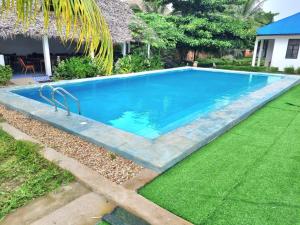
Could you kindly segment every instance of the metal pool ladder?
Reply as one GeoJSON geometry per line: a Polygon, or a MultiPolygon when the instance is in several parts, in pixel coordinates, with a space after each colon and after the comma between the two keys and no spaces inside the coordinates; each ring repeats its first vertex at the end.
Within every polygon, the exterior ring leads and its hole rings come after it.
{"type": "Polygon", "coordinates": [[[81,114],[81,108],[79,99],[63,88],[61,87],[56,87],[56,88],[49,84],[45,84],[41,86],[40,85],[39,92],[40,97],[55,107],[55,111],[57,112],[58,110],[58,106],[60,106],[67,111],[67,115],[70,116],[70,108],[68,103],[67,98],[68,97],[75,101],[77,105],[78,110],[78,114],[81,114]],[[43,90],[46,88],[49,88],[51,92],[51,98],[48,97],[43,94],[43,90]],[[57,94],[64,98],[62,99],[64,100],[63,103],[59,101],[55,98],[56,94],[57,94]]]}

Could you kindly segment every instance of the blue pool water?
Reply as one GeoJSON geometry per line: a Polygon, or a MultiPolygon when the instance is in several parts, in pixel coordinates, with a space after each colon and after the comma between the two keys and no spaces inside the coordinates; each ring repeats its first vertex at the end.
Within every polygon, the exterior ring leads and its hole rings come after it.
{"type": "MultiPolygon", "coordinates": [[[[80,99],[82,111],[82,115],[89,118],[120,129],[151,139],[156,138],[161,135],[187,123],[198,117],[206,115],[227,105],[237,99],[282,78],[278,76],[256,75],[251,76],[236,73],[212,72],[189,69],[190,70],[182,70],[161,72],[153,74],[149,74],[119,78],[93,80],[66,84],[61,86],[80,99]]],[[[38,88],[13,91],[18,94],[45,103],[39,96],[38,88]]],[[[77,113],[76,105],[70,100],[71,112],[77,113]]]]}

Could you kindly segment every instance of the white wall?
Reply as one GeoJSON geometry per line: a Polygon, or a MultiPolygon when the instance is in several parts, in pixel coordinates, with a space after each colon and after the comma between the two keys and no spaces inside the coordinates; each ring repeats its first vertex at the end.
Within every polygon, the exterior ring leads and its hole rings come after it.
{"type": "Polygon", "coordinates": [[[299,49],[298,58],[296,59],[286,59],[286,53],[289,39],[300,39],[300,35],[295,35],[293,36],[273,36],[272,38],[276,39],[275,40],[274,46],[272,59],[271,64],[272,67],[279,67],[279,70],[284,70],[285,67],[289,67],[292,66],[296,68],[299,68],[300,66],[300,51],[299,49]]]}

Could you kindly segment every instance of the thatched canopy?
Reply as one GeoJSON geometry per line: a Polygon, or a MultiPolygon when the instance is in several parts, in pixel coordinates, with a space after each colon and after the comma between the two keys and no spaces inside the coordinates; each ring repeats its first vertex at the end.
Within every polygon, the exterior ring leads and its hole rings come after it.
{"type": "MultiPolygon", "coordinates": [[[[132,40],[131,31],[130,33],[129,25],[133,16],[133,13],[126,2],[122,2],[119,0],[96,0],[109,26],[112,37],[114,43],[120,43],[132,40]]],[[[12,38],[17,35],[22,35],[36,39],[40,39],[46,34],[50,37],[58,37],[58,33],[54,22],[50,23],[48,30],[44,30],[44,25],[43,18],[42,14],[39,15],[34,23],[31,24],[26,30],[20,25],[16,27],[17,16],[13,13],[6,14],[1,14],[0,23],[0,38],[6,39],[8,38],[12,38]]],[[[0,8],[1,6],[1,0],[0,1],[0,8]]]]}

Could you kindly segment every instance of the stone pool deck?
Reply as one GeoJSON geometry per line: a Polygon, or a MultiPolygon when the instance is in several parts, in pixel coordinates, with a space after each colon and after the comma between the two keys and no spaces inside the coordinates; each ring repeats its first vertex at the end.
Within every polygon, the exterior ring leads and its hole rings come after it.
{"type": "MultiPolygon", "coordinates": [[[[152,140],[148,139],[117,129],[76,114],[70,116],[66,116],[66,112],[62,110],[55,112],[51,106],[23,97],[12,92],[19,88],[9,88],[0,90],[0,102],[8,107],[22,112],[34,118],[50,124],[82,138],[99,146],[103,146],[107,149],[135,162],[145,167],[160,173],[166,170],[215,138],[225,132],[264,105],[300,82],[300,76],[286,76],[280,80],[268,85],[261,89],[243,97],[222,109],[212,113],[205,117],[199,118],[188,124],[152,140]]],[[[156,73],[157,71],[154,72],[108,77],[58,82],[54,85],[74,84],[86,81],[102,79],[122,79],[132,76],[142,76],[146,74],[156,73]]],[[[189,70],[214,71],[221,72],[225,70],[214,70],[185,67],[185,68],[171,69],[167,71],[189,70]]],[[[22,87],[19,89],[38,87],[38,85],[22,87]]],[[[224,71],[228,73],[237,73],[232,71],[224,71]]],[[[243,72],[238,73],[250,75],[249,73],[243,72]]],[[[260,73],[250,73],[255,75],[260,73]]]]}

